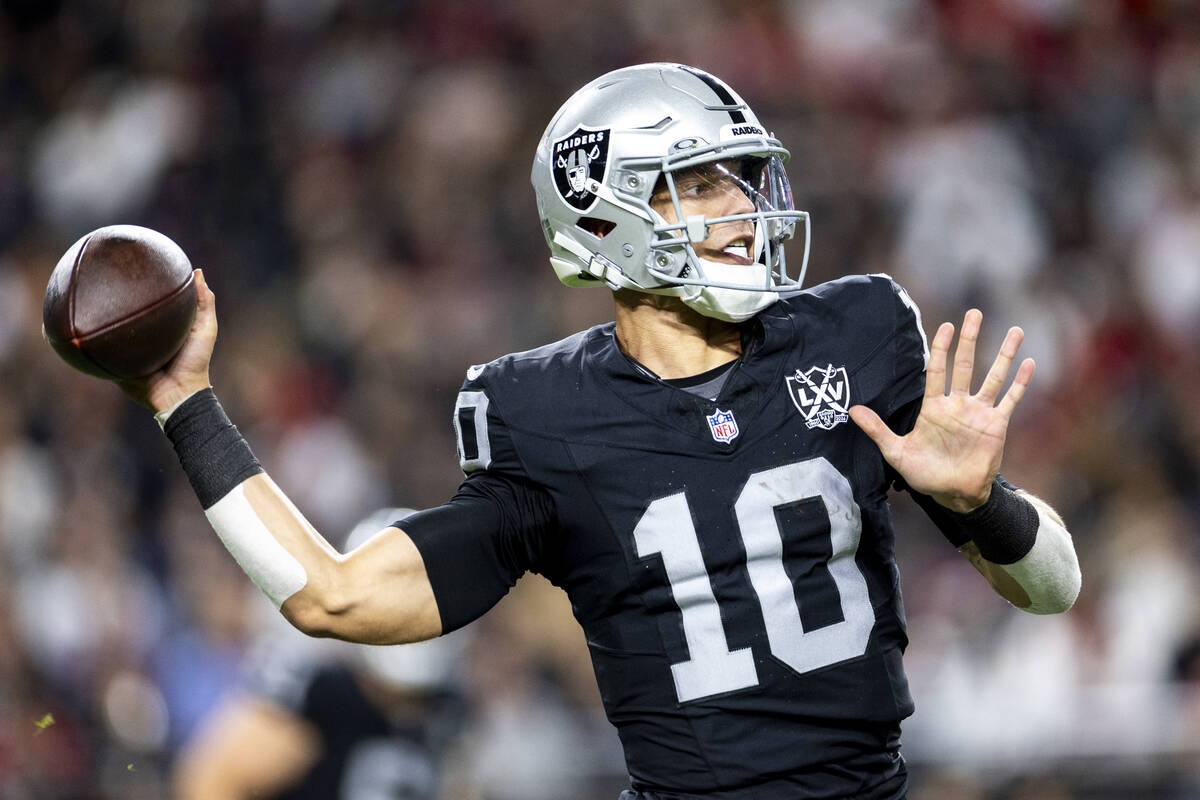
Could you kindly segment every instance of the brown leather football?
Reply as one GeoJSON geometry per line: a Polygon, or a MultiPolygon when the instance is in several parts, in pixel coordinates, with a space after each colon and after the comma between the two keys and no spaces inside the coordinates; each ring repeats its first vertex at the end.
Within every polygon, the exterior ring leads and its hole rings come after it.
{"type": "Polygon", "coordinates": [[[197,297],[190,260],[175,242],[157,231],[133,225],[117,225],[99,228],[78,240],[59,260],[47,285],[43,308],[43,334],[52,347],[69,365],[85,373],[107,379],[145,377],[162,367],[178,352],[188,334],[195,314],[197,297]]]}

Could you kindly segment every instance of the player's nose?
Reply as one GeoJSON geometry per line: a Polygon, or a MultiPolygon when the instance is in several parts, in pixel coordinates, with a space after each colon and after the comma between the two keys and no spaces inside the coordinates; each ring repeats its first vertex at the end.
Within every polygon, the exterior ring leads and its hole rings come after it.
{"type": "MultiPolygon", "coordinates": [[[[722,202],[716,216],[725,217],[754,213],[756,209],[750,198],[739,189],[734,188],[729,191],[723,193],[722,202]]],[[[753,233],[754,226],[751,218],[729,222],[728,225],[744,228],[746,233],[753,233]]]]}
{"type": "Polygon", "coordinates": [[[753,213],[756,207],[746,193],[736,186],[730,186],[727,190],[721,193],[722,203],[721,216],[730,216],[738,214],[753,213]]]}
{"type": "MultiPolygon", "coordinates": [[[[731,187],[729,191],[721,193],[721,206],[715,216],[728,217],[736,216],[740,213],[754,213],[755,205],[740,188],[731,187]]],[[[735,223],[730,224],[744,225],[747,234],[754,232],[754,224],[748,219],[740,219],[735,223]]]]}

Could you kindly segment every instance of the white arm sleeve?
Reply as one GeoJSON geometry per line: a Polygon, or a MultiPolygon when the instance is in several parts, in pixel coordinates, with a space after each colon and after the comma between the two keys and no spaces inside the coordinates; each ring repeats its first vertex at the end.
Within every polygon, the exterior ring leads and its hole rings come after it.
{"type": "Polygon", "coordinates": [[[1051,614],[1064,612],[1074,604],[1081,587],[1081,572],[1071,536],[1054,510],[1041,500],[1025,492],[1018,492],[1037,510],[1039,525],[1034,545],[1026,555],[1012,564],[991,566],[1004,571],[1023,589],[1030,599],[1030,605],[1022,609],[1035,614],[1051,614]]]}

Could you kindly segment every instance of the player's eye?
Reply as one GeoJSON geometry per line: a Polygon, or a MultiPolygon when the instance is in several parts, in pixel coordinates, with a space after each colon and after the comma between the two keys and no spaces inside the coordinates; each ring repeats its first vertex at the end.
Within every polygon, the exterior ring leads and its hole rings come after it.
{"type": "Polygon", "coordinates": [[[676,182],[677,192],[682,196],[696,197],[705,195],[719,189],[728,182],[730,176],[716,165],[705,165],[689,171],[677,177],[676,182]]]}

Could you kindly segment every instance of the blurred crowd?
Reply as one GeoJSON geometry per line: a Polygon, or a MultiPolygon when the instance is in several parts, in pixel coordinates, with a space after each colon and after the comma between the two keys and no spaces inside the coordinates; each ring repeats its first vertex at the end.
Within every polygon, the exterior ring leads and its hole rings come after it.
{"type": "MultiPolygon", "coordinates": [[[[0,798],[164,798],[179,754],[224,698],[245,690],[246,658],[276,615],[212,535],[153,419],[112,386],[70,371],[39,335],[41,294],[57,258],[86,231],[119,221],[158,228],[181,244],[215,290],[221,329],[212,376],[223,402],[277,482],[334,542],[379,506],[429,506],[448,498],[460,479],[449,417],[465,368],[611,318],[606,291],[561,288],[550,269],[528,179],[534,146],[555,108],[581,84],[611,68],[649,60],[682,61],[713,71],[739,90],[793,154],[788,170],[798,206],[813,213],[809,285],[848,273],[889,272],[920,303],[928,330],[976,305],[985,311],[984,349],[993,352],[1008,325],[1023,325],[1038,374],[1011,427],[1003,474],[1056,505],[1076,538],[1085,584],[1074,611],[1054,619],[1023,616],[1002,602],[903,496],[893,504],[911,641],[907,661],[918,711],[905,728],[915,798],[1200,798],[1200,7],[1188,0],[387,0],[0,0],[0,798]]],[[[614,800],[625,780],[616,734],[606,727],[580,633],[558,591],[530,576],[492,613],[471,626],[453,680],[464,701],[463,724],[446,764],[446,795],[467,800],[614,800]]]]}

